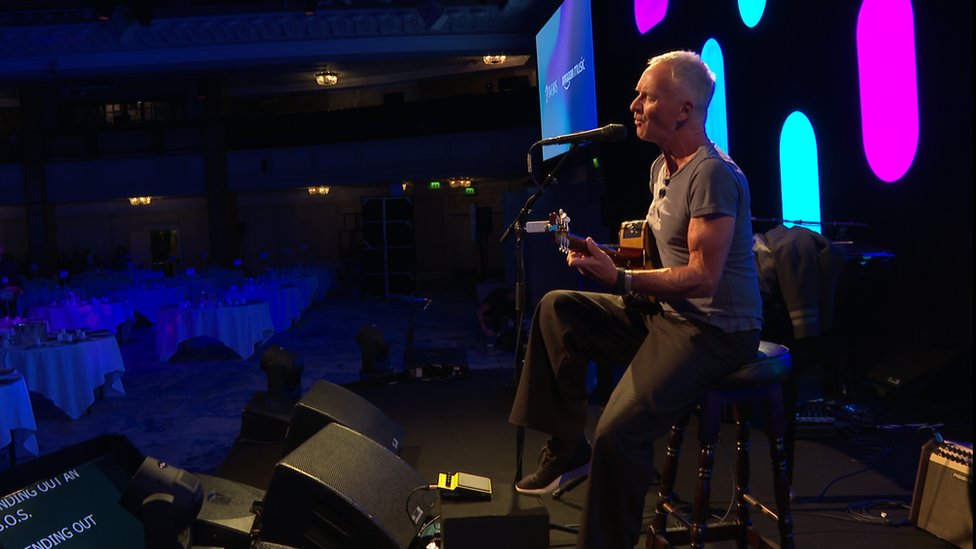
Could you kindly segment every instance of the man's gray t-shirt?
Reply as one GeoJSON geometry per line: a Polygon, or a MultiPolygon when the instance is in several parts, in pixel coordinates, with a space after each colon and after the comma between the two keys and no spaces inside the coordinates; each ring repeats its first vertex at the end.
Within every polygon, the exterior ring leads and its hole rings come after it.
{"type": "Polygon", "coordinates": [[[735,228],[730,250],[715,294],[709,298],[661,299],[663,308],[683,318],[705,322],[727,332],[761,329],[762,317],[762,303],[753,253],[749,187],[745,176],[729,157],[710,141],[700,147],[691,161],[669,176],[663,156],[658,157],[651,166],[650,185],[653,198],[647,217],[664,267],[684,267],[689,262],[688,228],[691,218],[715,214],[735,217],[735,228]]]}

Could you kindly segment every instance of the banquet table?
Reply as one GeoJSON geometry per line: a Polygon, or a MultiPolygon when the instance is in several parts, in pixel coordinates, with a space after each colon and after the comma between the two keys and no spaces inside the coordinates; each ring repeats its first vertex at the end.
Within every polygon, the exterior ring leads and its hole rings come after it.
{"type": "Polygon", "coordinates": [[[182,286],[176,285],[169,286],[153,285],[157,287],[137,288],[129,287],[111,291],[110,295],[114,298],[128,301],[133,311],[141,314],[147,318],[151,323],[156,324],[157,320],[157,312],[159,307],[174,305],[184,301],[184,290],[182,286]]]}
{"type": "Polygon", "coordinates": [[[211,271],[207,271],[207,274],[213,277],[217,288],[228,288],[235,285],[239,286],[244,284],[245,279],[244,272],[240,270],[234,270],[220,269],[222,270],[211,271]]]}
{"type": "Polygon", "coordinates": [[[217,288],[215,279],[213,277],[206,276],[202,277],[187,277],[174,279],[175,283],[181,285],[184,291],[185,298],[195,302],[199,302],[201,293],[214,291],[217,288]]]}
{"type": "Polygon", "coordinates": [[[117,272],[117,276],[123,276],[132,279],[134,284],[137,281],[143,282],[152,281],[159,281],[165,278],[165,273],[162,271],[149,271],[132,269],[134,270],[117,272]]]}
{"type": "Polygon", "coordinates": [[[60,409],[73,419],[80,417],[94,402],[94,390],[102,387],[106,395],[125,395],[121,379],[125,370],[120,350],[115,338],[104,332],[90,332],[91,336],[88,340],[71,342],[47,341],[38,346],[9,345],[0,349],[0,368],[12,368],[23,375],[27,389],[47,397],[60,409]]]}
{"type": "Polygon", "coordinates": [[[38,447],[36,439],[36,425],[26,383],[22,375],[16,371],[0,373],[0,448],[9,446],[11,466],[16,465],[16,455],[29,453],[36,456],[38,452],[38,447]]]}
{"type": "Polygon", "coordinates": [[[25,314],[32,306],[45,304],[55,301],[63,301],[69,292],[76,295],[81,295],[85,290],[83,286],[65,287],[45,287],[29,286],[16,298],[17,306],[16,314],[25,314]]]}
{"type": "Polygon", "coordinates": [[[60,302],[56,304],[37,305],[30,308],[28,312],[30,316],[44,319],[47,323],[49,331],[86,329],[93,330],[107,330],[118,335],[120,341],[125,341],[129,339],[129,331],[134,322],[134,314],[131,304],[125,299],[111,299],[104,302],[100,301],[96,303],[64,304],[60,302]]]}
{"type": "Polygon", "coordinates": [[[327,295],[329,290],[337,284],[338,278],[338,273],[339,265],[328,263],[322,263],[320,264],[310,265],[304,272],[304,274],[314,276],[318,279],[319,285],[314,296],[316,300],[324,299],[327,295]]]}
{"type": "Polygon", "coordinates": [[[274,334],[274,328],[267,301],[252,301],[242,305],[206,306],[175,306],[163,307],[158,310],[156,330],[156,348],[161,362],[167,362],[176,352],[179,344],[197,337],[210,337],[218,340],[243,358],[249,358],[254,352],[256,346],[264,343],[274,334]]]}
{"type": "Polygon", "coordinates": [[[293,324],[299,320],[302,312],[307,305],[302,295],[300,288],[294,285],[283,285],[274,287],[247,287],[236,290],[231,289],[223,293],[226,299],[263,300],[268,303],[269,311],[275,332],[282,332],[291,328],[293,324]]]}
{"type": "Polygon", "coordinates": [[[288,284],[297,286],[300,292],[301,302],[301,309],[302,311],[310,305],[319,286],[319,281],[317,277],[309,275],[308,276],[281,277],[270,280],[274,282],[284,285],[288,284]]]}
{"type": "MultiPolygon", "coordinates": [[[[93,297],[100,298],[108,295],[109,291],[128,285],[132,284],[131,278],[111,277],[98,277],[96,278],[86,278],[80,281],[81,286],[83,286],[86,297],[93,297]]],[[[73,284],[76,281],[72,280],[73,284]]]]}

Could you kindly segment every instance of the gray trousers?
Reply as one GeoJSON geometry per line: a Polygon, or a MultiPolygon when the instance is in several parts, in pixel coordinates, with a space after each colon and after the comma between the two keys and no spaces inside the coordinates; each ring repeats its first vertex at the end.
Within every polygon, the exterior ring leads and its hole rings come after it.
{"type": "Polygon", "coordinates": [[[526,356],[509,422],[569,440],[583,433],[587,416],[588,392],[585,385],[589,361],[628,365],[597,425],[586,497],[582,511],[577,549],[633,549],[639,540],[644,504],[651,483],[655,478],[653,441],[667,433],[672,425],[691,407],[710,384],[756,356],[759,340],[759,330],[729,333],[701,323],[681,320],[655,306],[631,306],[622,297],[605,294],[558,290],[546,294],[535,310],[526,356]]]}

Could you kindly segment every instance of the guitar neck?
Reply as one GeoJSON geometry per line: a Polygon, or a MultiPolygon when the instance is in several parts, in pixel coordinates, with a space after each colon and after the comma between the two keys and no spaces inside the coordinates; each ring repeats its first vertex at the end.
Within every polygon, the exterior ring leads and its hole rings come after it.
{"type": "MultiPolygon", "coordinates": [[[[635,248],[625,248],[615,249],[599,243],[597,245],[611,258],[616,266],[627,268],[644,268],[643,250],[635,248]]],[[[569,251],[586,254],[589,253],[585,239],[567,232],[564,236],[567,238],[569,251]]]]}

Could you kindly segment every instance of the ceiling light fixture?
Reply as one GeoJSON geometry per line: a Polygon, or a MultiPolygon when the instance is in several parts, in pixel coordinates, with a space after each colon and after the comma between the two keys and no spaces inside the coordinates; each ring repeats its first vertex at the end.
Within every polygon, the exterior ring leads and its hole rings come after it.
{"type": "Polygon", "coordinates": [[[507,55],[485,55],[483,58],[483,62],[487,65],[497,65],[504,64],[507,59],[507,55]]]}
{"type": "Polygon", "coordinates": [[[331,71],[326,71],[315,74],[315,79],[316,83],[320,86],[327,86],[336,85],[338,81],[338,75],[331,71]]]}

